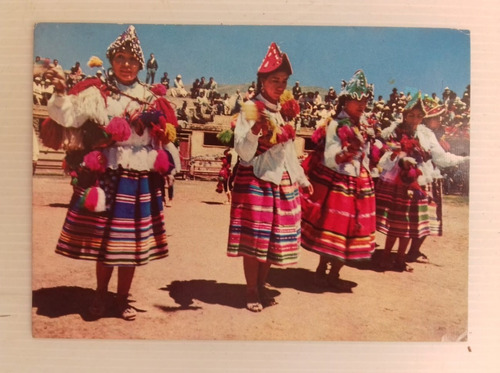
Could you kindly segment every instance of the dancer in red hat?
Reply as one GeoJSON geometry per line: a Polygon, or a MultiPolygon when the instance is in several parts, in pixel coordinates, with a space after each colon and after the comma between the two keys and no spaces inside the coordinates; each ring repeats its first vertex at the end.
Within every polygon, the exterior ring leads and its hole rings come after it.
{"type": "Polygon", "coordinates": [[[297,263],[300,244],[300,220],[301,210],[299,192],[299,185],[312,193],[312,188],[299,163],[294,144],[295,131],[293,126],[286,123],[280,112],[280,98],[285,90],[292,69],[288,56],[280,51],[276,44],[272,43],[257,73],[258,82],[255,98],[244,103],[234,131],[234,142],[240,161],[234,181],[232,195],[231,218],[227,254],[231,257],[243,256],[244,271],[247,285],[246,291],[247,307],[250,311],[259,312],[265,307],[276,304],[266,288],[266,280],[271,265],[285,266],[297,263]]]}

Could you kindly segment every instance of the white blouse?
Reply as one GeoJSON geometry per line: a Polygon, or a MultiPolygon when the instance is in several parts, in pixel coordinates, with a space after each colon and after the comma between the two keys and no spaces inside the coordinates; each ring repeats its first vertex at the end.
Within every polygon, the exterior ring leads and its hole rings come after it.
{"type": "MultiPolygon", "coordinates": [[[[337,129],[339,124],[336,120],[331,120],[327,127],[325,144],[324,159],[324,165],[337,172],[343,174],[356,177],[360,176],[361,169],[364,168],[368,171],[370,171],[369,164],[369,159],[368,155],[370,150],[370,143],[367,141],[364,145],[363,149],[350,161],[338,164],[336,161],[336,155],[343,151],[341,141],[337,134],[337,129]]],[[[343,119],[348,117],[346,113],[342,111],[339,115],[337,119],[343,119]]]]}
{"type": "MultiPolygon", "coordinates": [[[[439,143],[433,131],[421,123],[416,129],[415,135],[423,149],[431,154],[431,159],[416,165],[422,171],[422,175],[419,176],[417,180],[420,186],[431,183],[434,178],[442,178],[441,174],[439,170],[435,165],[439,167],[448,167],[455,166],[468,160],[469,156],[459,156],[445,151],[439,143]]],[[[380,160],[379,165],[382,169],[381,179],[388,181],[394,181],[398,174],[399,170],[398,161],[407,155],[401,152],[392,161],[390,158],[393,152],[388,150],[380,160]]],[[[385,137],[389,137],[392,133],[386,133],[385,137]]],[[[393,127],[394,132],[397,126],[393,127]]]]}
{"type": "MultiPolygon", "coordinates": [[[[123,95],[112,94],[104,99],[98,88],[92,86],[75,95],[54,94],[48,103],[48,112],[50,117],[59,124],[67,128],[80,128],[87,120],[91,120],[105,127],[114,117],[123,117],[125,113],[129,114],[141,109],[141,104],[123,95]]],[[[148,128],[145,128],[143,134],[139,136],[131,127],[131,135],[127,140],[114,143],[102,150],[107,159],[107,168],[116,169],[120,166],[126,169],[131,169],[141,171],[153,170],[155,161],[158,154],[154,147],[148,128]]],[[[117,84],[120,91],[146,102],[152,101],[153,96],[148,88],[138,83],[128,86],[117,84]]]]}
{"type": "MultiPolygon", "coordinates": [[[[234,138],[235,150],[240,158],[240,164],[244,166],[253,166],[254,175],[258,178],[279,185],[282,179],[283,173],[287,171],[292,182],[297,182],[302,187],[308,187],[310,183],[305,175],[304,171],[299,163],[294,143],[292,139],[285,142],[276,144],[260,155],[256,155],[259,136],[252,133],[251,129],[256,121],[246,119],[244,112],[240,112],[236,124],[234,131],[234,138]]],[[[262,95],[258,95],[256,99],[264,103],[267,109],[266,113],[277,125],[281,126],[285,124],[284,120],[279,112],[280,106],[271,103],[262,97],[262,95]]]]}

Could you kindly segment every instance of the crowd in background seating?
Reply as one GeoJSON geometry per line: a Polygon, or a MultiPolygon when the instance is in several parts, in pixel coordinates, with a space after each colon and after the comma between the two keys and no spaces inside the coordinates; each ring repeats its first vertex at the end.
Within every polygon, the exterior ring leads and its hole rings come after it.
{"type": "MultiPolygon", "coordinates": [[[[188,92],[182,80],[182,76],[178,74],[171,86],[168,73],[164,72],[160,82],[166,87],[172,97],[189,97],[193,100],[194,110],[189,114],[186,100],[178,111],[179,119],[201,124],[212,122],[215,115],[233,115],[237,113],[244,102],[253,98],[256,91],[256,85],[253,81],[244,93],[238,90],[231,97],[227,94],[221,95],[218,91],[218,84],[212,76],[206,81],[205,77],[196,78],[188,92]]],[[[434,92],[430,94],[424,94],[424,99],[431,99],[447,108],[441,119],[442,126],[434,131],[436,136],[445,150],[450,150],[450,143],[455,139],[469,139],[470,111],[470,84],[461,96],[446,86],[440,96],[434,92]]],[[[334,116],[338,101],[336,89],[331,86],[323,97],[318,91],[307,91],[300,86],[300,82],[296,81],[292,88],[292,93],[300,108],[300,114],[295,120],[296,129],[305,128],[313,128],[326,119],[334,116]]],[[[84,74],[78,61],[68,70],[64,70],[57,59],[43,58],[37,56],[34,63],[33,86],[33,103],[39,105],[46,105],[54,91],[54,87],[50,81],[44,77],[44,73],[49,67],[59,69],[61,74],[66,77],[66,84],[68,88],[89,77],[84,74]]],[[[377,128],[384,129],[392,123],[401,119],[402,110],[411,98],[411,93],[393,88],[387,99],[380,95],[369,103],[365,114],[377,128]]],[[[102,70],[97,70],[94,76],[104,80],[102,70]]]]}

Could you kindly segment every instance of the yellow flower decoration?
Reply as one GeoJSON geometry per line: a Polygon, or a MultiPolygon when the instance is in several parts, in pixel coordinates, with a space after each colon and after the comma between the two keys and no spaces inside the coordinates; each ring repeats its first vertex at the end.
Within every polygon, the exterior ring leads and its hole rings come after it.
{"type": "Polygon", "coordinates": [[[166,126],[165,131],[167,143],[170,142],[174,142],[177,136],[176,128],[175,128],[173,124],[169,123],[167,123],[166,126]]]}
{"type": "Polygon", "coordinates": [[[280,104],[282,105],[287,101],[294,99],[292,92],[288,90],[285,90],[280,97],[280,104]]]}
{"type": "Polygon", "coordinates": [[[244,113],[247,120],[251,120],[256,121],[258,118],[258,113],[257,106],[250,100],[243,104],[241,108],[243,113],[244,113]]]}
{"type": "Polygon", "coordinates": [[[103,66],[103,62],[99,57],[93,56],[92,56],[87,63],[87,64],[90,68],[97,67],[101,67],[103,66]]]}
{"type": "Polygon", "coordinates": [[[272,135],[269,141],[269,143],[274,145],[275,144],[277,143],[277,135],[282,133],[281,127],[276,124],[273,120],[269,119],[268,124],[269,122],[269,128],[272,133],[272,135]]]}

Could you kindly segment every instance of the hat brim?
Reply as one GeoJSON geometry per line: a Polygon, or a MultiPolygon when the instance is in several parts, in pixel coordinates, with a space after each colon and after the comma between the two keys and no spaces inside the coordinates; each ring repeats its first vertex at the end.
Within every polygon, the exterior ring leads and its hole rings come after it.
{"type": "Polygon", "coordinates": [[[425,113],[427,114],[426,115],[425,118],[431,118],[439,116],[445,113],[446,109],[444,106],[440,106],[433,108],[425,113]]]}

